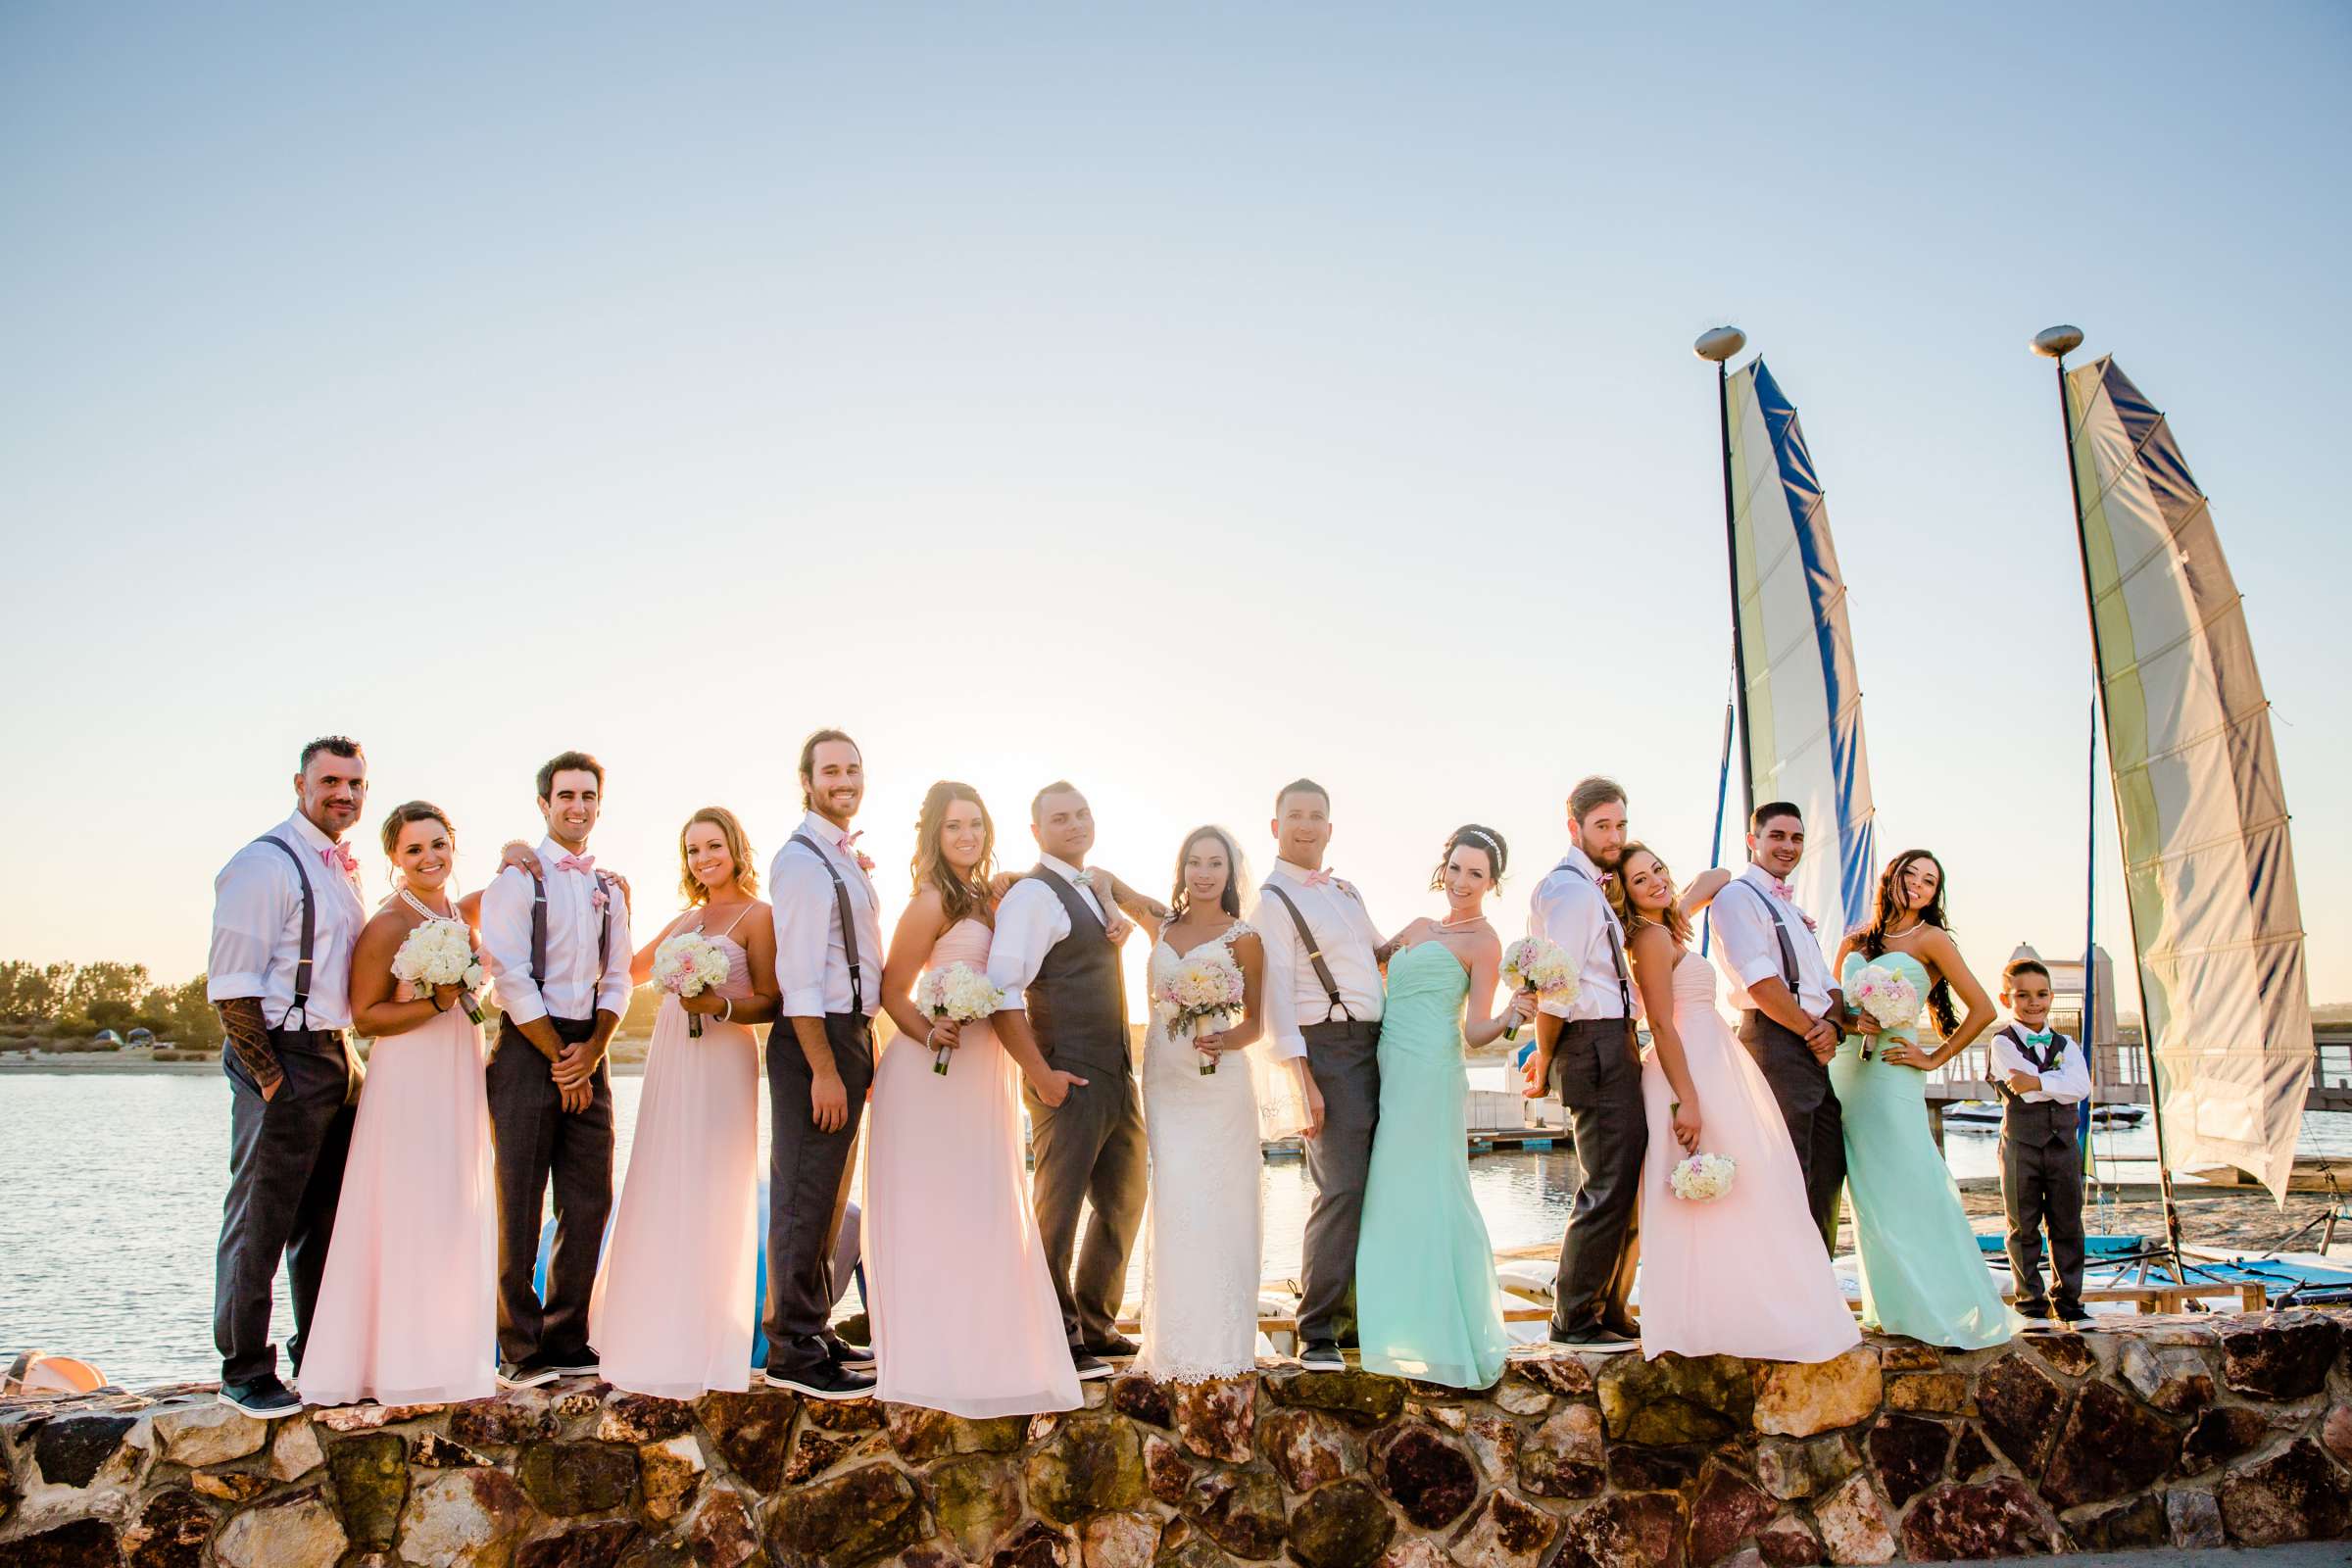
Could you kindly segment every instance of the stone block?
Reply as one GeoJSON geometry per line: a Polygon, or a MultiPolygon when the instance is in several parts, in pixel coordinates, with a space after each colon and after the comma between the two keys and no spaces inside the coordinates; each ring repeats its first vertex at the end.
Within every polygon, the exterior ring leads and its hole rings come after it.
{"type": "MultiPolygon", "coordinates": [[[[627,1555],[630,1568],[656,1568],[656,1561],[643,1559],[629,1548],[642,1545],[640,1526],[629,1520],[615,1520],[575,1527],[523,1544],[516,1551],[513,1568],[619,1568],[627,1555]]],[[[662,1562],[659,1568],[673,1568],[672,1564],[662,1562]]],[[[685,1568],[681,1561],[674,1568],[685,1568]]]]}
{"type": "Polygon", "coordinates": [[[1410,1523],[1423,1530],[1436,1530],[1451,1524],[1477,1500],[1479,1486],[1477,1470],[1462,1448],[1430,1426],[1406,1422],[1386,1431],[1372,1444],[1373,1478],[1376,1488],[1398,1506],[1410,1523]]]}
{"type": "MultiPolygon", "coordinates": [[[[131,1524],[122,1531],[119,1542],[125,1568],[198,1568],[206,1542],[211,1538],[216,1521],[213,1513],[193,1491],[170,1488],[150,1497],[131,1524]]],[[[8,1549],[0,1545],[0,1559],[8,1549]]]]}
{"type": "Polygon", "coordinates": [[[2143,1401],[2159,1410],[2178,1415],[2191,1414],[2212,1403],[2215,1392],[2214,1377],[2201,1352],[2190,1348],[2152,1347],[2136,1340],[2126,1340],[2120,1355],[2120,1369],[2123,1379],[2143,1401]]]}
{"type": "Polygon", "coordinates": [[[1878,1410],[1886,1395],[1877,1348],[1866,1343],[1823,1363],[1757,1362],[1752,1419],[1758,1431],[1783,1436],[1807,1437],[1868,1421],[1878,1410]]]}
{"type": "Polygon", "coordinates": [[[1168,1386],[1140,1375],[1123,1375],[1112,1380],[1108,1406],[1117,1413],[1165,1429],[1173,1429],[1174,1413],[1168,1386]]]}
{"type": "Polygon", "coordinates": [[[540,1438],[553,1437],[557,1429],[551,1401],[542,1388],[511,1391],[491,1398],[469,1401],[450,1407],[445,1431],[452,1441],[471,1446],[513,1447],[540,1438]]]}
{"type": "Polygon", "coordinates": [[[307,1419],[296,1418],[281,1422],[270,1448],[269,1473],[275,1481],[290,1482],[309,1474],[324,1463],[324,1451],[316,1430],[307,1419]]]}
{"type": "Polygon", "coordinates": [[[1361,1441],[1345,1421],[1324,1411],[1309,1409],[1275,1409],[1256,1424],[1257,1445],[1290,1491],[1303,1494],[1348,1474],[1361,1474],[1367,1461],[1361,1441]]]}
{"type": "Polygon", "coordinates": [[[2324,1420],[2321,1435],[2322,1445],[2340,1463],[2352,1468],[2352,1405],[2337,1404],[2330,1408],[2324,1420]]]}
{"type": "MultiPolygon", "coordinates": [[[[776,1491],[784,1477],[799,1399],[778,1390],[754,1393],[710,1393],[695,1401],[696,1418],[711,1440],[721,1459],[752,1489],[762,1494],[776,1491]]],[[[811,1410],[830,1408],[821,1401],[811,1401],[811,1410]]]]}
{"type": "Polygon", "coordinates": [[[503,1471],[487,1467],[452,1469],[427,1477],[414,1492],[400,1536],[399,1560],[419,1568],[508,1568],[515,1541],[532,1517],[531,1505],[519,1487],[503,1471]]]}
{"type": "Polygon", "coordinates": [[[1906,1554],[1914,1560],[1945,1561],[2045,1554],[2055,1549],[2054,1534],[2029,1487],[2014,1477],[2001,1477],[1984,1485],[1945,1485],[1928,1492],[1904,1515],[1901,1540],[1906,1554]]]}
{"type": "Polygon", "coordinates": [[[338,1512],[354,1545],[365,1551],[389,1548],[399,1531],[400,1516],[410,1491],[406,1442],[398,1433],[370,1432],[333,1442],[328,1447],[327,1468],[338,1512]]]}
{"type": "Polygon", "coordinates": [[[1187,1517],[1218,1545],[1240,1557],[1255,1559],[1270,1558],[1279,1552],[1285,1536],[1285,1506],[1280,1486],[1270,1473],[1258,1469],[1217,1469],[1196,1474],[1183,1504],[1187,1517]]]}
{"type": "Polygon", "coordinates": [[[2197,1475],[2243,1453],[2265,1441],[2273,1429],[2264,1412],[2248,1406],[2230,1406],[2209,1409],[2200,1414],[2182,1442],[2178,1467],[2181,1475],[2197,1475]]]}
{"type": "Polygon", "coordinates": [[[2068,1400],[2067,1391],[2030,1356],[2014,1350],[1989,1363],[1979,1375],[1976,1395],[1982,1431],[2031,1481],[2039,1477],[2060,1432],[2068,1400]]]}
{"type": "Polygon", "coordinates": [[[1515,1476],[1522,1434],[1517,1424],[1501,1416],[1483,1412],[1469,1416],[1462,1435],[1479,1466],[1480,1474],[1489,1484],[1505,1485],[1515,1476]]]}
{"type": "Polygon", "coordinates": [[[238,1512],[222,1526],[214,1544],[215,1560],[223,1568],[331,1568],[351,1544],[341,1522],[317,1489],[311,1489],[238,1512]]]}
{"type": "Polygon", "coordinates": [[[1024,1475],[1030,1503],[1039,1515],[1057,1524],[1074,1524],[1093,1512],[1133,1508],[1146,1494],[1142,1448],[1135,1428],[1117,1417],[1092,1416],[1067,1422],[1025,1462],[1024,1475]]]}
{"type": "Polygon", "coordinates": [[[2222,1327],[2223,1374],[2228,1387],[2239,1393],[2271,1399],[2296,1399],[2322,1391],[2342,1340],[2342,1329],[2330,1314],[2315,1311],[2283,1311],[2237,1319],[2222,1327]]]}
{"type": "Polygon", "coordinates": [[[1537,1356],[1514,1358],[1506,1363],[1505,1382],[1522,1382],[1560,1398],[1589,1398],[1594,1396],[1596,1384],[1591,1360],[1573,1353],[1555,1352],[1537,1356]]]}
{"type": "Polygon", "coordinates": [[[2227,1476],[2218,1489],[2219,1507],[2231,1544],[2242,1546],[2264,1546],[2299,1540],[2332,1540],[2343,1536],[2352,1522],[2352,1485],[2313,1440],[2300,1438],[2280,1452],[2227,1476]]]}
{"type": "Polygon", "coordinates": [[[1605,1481],[1606,1454],[1601,1414],[1593,1405],[1564,1404],[1519,1444],[1518,1470],[1522,1488],[1534,1495],[1555,1497],[1587,1497],[1598,1495],[1605,1481]]]}
{"type": "Polygon", "coordinates": [[[1767,1439],[1758,1444],[1755,1461],[1759,1480],[1770,1495],[1786,1500],[1824,1494],[1859,1468],[1862,1459],[1849,1439],[1841,1433],[1808,1441],[1767,1439]]]}
{"type": "Polygon", "coordinates": [[[672,1438],[688,1431],[694,1423],[694,1406],[687,1401],[617,1391],[601,1408],[594,1435],[599,1441],[641,1445],[672,1438]]]}
{"type": "Polygon", "coordinates": [[[631,1447],[589,1441],[552,1442],[543,1440],[525,1446],[517,1459],[517,1473],[524,1491],[543,1512],[561,1517],[608,1511],[627,1504],[638,1479],[638,1453],[631,1447]]]}
{"type": "Polygon", "coordinates": [[[1812,1528],[1801,1519],[1791,1516],[1774,1522],[1757,1532],[1756,1547],[1767,1568],[1809,1568],[1824,1561],[1823,1544],[1812,1528]]]}
{"type": "Polygon", "coordinates": [[[1563,1563],[1606,1565],[1610,1568],[1682,1568],[1686,1521],[1682,1499],[1674,1494],[1649,1493],[1613,1495],[1566,1516],[1562,1526],[1564,1544],[1559,1560],[1563,1563]]]}
{"type": "Polygon", "coordinates": [[[1550,1514],[1503,1491],[1497,1491],[1460,1527],[1449,1544],[1450,1556],[1464,1568],[1539,1568],[1561,1532],[1561,1523],[1550,1514]]]}
{"type": "Polygon", "coordinates": [[[1171,1401],[1175,1432],[1185,1447],[1199,1456],[1241,1465],[1253,1458],[1254,1413],[1257,1380],[1253,1377],[1179,1384],[1173,1387],[1171,1401]]]}
{"type": "Polygon", "coordinates": [[[490,1465],[494,1462],[478,1452],[453,1442],[439,1434],[427,1431],[414,1435],[409,1441],[408,1451],[409,1463],[422,1468],[443,1469],[465,1468],[490,1465]]]}
{"type": "Polygon", "coordinates": [[[1866,1475],[1857,1473],[1815,1504],[1813,1516],[1830,1562],[1844,1565],[1875,1565],[1892,1560],[1898,1547],[1887,1524],[1885,1512],[1866,1475]]]}
{"type": "Polygon", "coordinates": [[[1395,1533],[1395,1522],[1386,1505],[1368,1482],[1350,1478],[1323,1488],[1301,1502],[1288,1523],[1289,1553],[1305,1568],[1368,1568],[1378,1561],[1395,1533]]]}
{"type": "Polygon", "coordinates": [[[74,1412],[52,1417],[42,1423],[31,1441],[33,1459],[42,1480],[50,1485],[85,1489],[122,1446],[138,1418],[125,1413],[74,1412]]]}
{"type": "Polygon", "coordinates": [[[1613,1357],[1597,1378],[1597,1396],[1604,1428],[1610,1438],[1650,1446],[1717,1442],[1748,1428],[1755,1409],[1755,1393],[1748,1362],[1730,1356],[1684,1357],[1668,1353],[1651,1362],[1630,1354],[1613,1357]]]}
{"type": "Polygon", "coordinates": [[[744,1500],[733,1491],[717,1487],[706,1494],[688,1521],[684,1534],[686,1547],[696,1568],[739,1568],[763,1556],[760,1535],[744,1500]]]}
{"type": "Polygon", "coordinates": [[[2200,1550],[2225,1546],[2227,1539],[2217,1499],[2212,1493],[2193,1489],[2168,1488],[2163,1494],[2172,1545],[2176,1550],[2200,1550]]]}
{"type": "Polygon", "coordinates": [[[1356,1370],[1279,1372],[1264,1375],[1263,1382],[1270,1398],[1279,1405],[1326,1410],[1364,1424],[1385,1424],[1397,1418],[1402,1412],[1407,1385],[1401,1380],[1356,1370]]]}
{"type": "Polygon", "coordinates": [[[1887,1409],[1897,1411],[1949,1414],[1972,1413],[1968,1393],[1968,1381],[1965,1375],[1954,1373],[1927,1373],[1895,1377],[1886,1383],[1886,1403],[1887,1409]]]}
{"type": "Polygon", "coordinates": [[[1690,1507],[1689,1553],[1691,1563],[1705,1566],[1729,1555],[1737,1545],[1773,1517],[1777,1510],[1776,1500],[1753,1480],[1719,1459],[1711,1458],[1702,1466],[1690,1507]]]}
{"type": "Polygon", "coordinates": [[[1951,1429],[1934,1419],[1904,1414],[1885,1415],[1872,1429],[1865,1444],[1887,1503],[1898,1509],[1944,1478],[1952,1438],[1951,1429]]]}
{"type": "Polygon", "coordinates": [[[2097,1361],[2088,1342],[2073,1330],[2029,1330],[2022,1338],[2025,1344],[2049,1365],[2068,1377],[2082,1377],[2096,1371],[2097,1361]]]}
{"type": "Polygon", "coordinates": [[[984,1559],[1019,1524],[1024,1506],[1015,1465],[1005,1458],[990,1455],[973,1455],[940,1461],[923,1476],[920,1483],[938,1529],[969,1559],[984,1559]]]}
{"type": "Polygon", "coordinates": [[[96,1519],[82,1519],[0,1544],[0,1568],[117,1568],[122,1561],[115,1525],[96,1519]]]}
{"type": "Polygon", "coordinates": [[[638,1446],[639,1472],[643,1513],[656,1524],[667,1524],[679,1517],[692,1503],[701,1487],[707,1467],[698,1442],[691,1432],[638,1446]]]}
{"type": "Polygon", "coordinates": [[[1085,1568],[1151,1568],[1163,1531],[1158,1519],[1144,1513],[1115,1511],[1093,1515],[1079,1527],[1080,1560],[1085,1568]]]}
{"type": "Polygon", "coordinates": [[[2117,1551],[2161,1548],[2170,1544],[2170,1528],[2161,1494],[2148,1494],[2068,1521],[2066,1528],[2071,1551],[2117,1551]]]}
{"type": "Polygon", "coordinates": [[[855,1568],[874,1558],[914,1544],[922,1536],[920,1499],[910,1479],[893,1465],[876,1462],[779,1495],[767,1516],[767,1543],[771,1556],[780,1564],[815,1564],[822,1568],[855,1568]]]}
{"type": "Polygon", "coordinates": [[[2172,1470],[2180,1454],[2180,1435],[2168,1421],[2102,1381],[2085,1384],[2060,1437],[2041,1484],[2042,1494],[2061,1509],[2111,1499],[2147,1487],[2172,1470]]]}
{"type": "Polygon", "coordinates": [[[231,1407],[217,1402],[160,1410],[150,1419],[161,1458],[194,1468],[233,1461],[260,1451],[269,1439],[268,1424],[231,1407]]]}

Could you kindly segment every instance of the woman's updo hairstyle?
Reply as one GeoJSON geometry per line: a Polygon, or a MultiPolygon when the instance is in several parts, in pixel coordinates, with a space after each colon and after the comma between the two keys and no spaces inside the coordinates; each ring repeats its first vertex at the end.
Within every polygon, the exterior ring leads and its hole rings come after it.
{"type": "Polygon", "coordinates": [[[1473,822],[1459,828],[1448,838],[1429,884],[1431,891],[1443,890],[1446,866],[1457,849],[1468,848],[1484,852],[1489,858],[1492,885],[1499,885],[1503,878],[1508,857],[1507,844],[1500,832],[1473,822]]]}
{"type": "Polygon", "coordinates": [[[420,800],[408,802],[394,808],[384,820],[381,832],[382,849],[388,859],[394,856],[403,828],[413,823],[429,820],[438,822],[449,836],[454,850],[456,833],[447,815],[438,806],[420,800]]]}

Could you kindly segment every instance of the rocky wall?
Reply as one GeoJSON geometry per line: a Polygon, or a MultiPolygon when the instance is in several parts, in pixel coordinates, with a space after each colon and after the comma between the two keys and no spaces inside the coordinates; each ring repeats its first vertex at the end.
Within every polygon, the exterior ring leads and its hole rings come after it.
{"type": "Polygon", "coordinates": [[[869,1401],[827,1405],[765,1390],[680,1402],[628,1396],[587,1379],[458,1406],[356,1407],[263,1424],[215,1404],[209,1388],[0,1405],[0,1566],[324,1568],[331,1564],[470,1564],[516,1568],[736,1568],[743,1564],[1175,1568],[1284,1561],[1309,1568],[1549,1568],[1549,1564],[1788,1568],[2165,1545],[2257,1544],[2352,1533],[2352,1313],[2150,1318],[2101,1334],[2034,1333],[1999,1349],[1963,1355],[1884,1338],[1822,1367],[1713,1358],[1545,1355],[1514,1362],[1500,1385],[1477,1396],[1381,1376],[1277,1368],[1229,1383],[1171,1389],[1131,1377],[1088,1387],[1088,1408],[1065,1415],[978,1421],[869,1401]]]}

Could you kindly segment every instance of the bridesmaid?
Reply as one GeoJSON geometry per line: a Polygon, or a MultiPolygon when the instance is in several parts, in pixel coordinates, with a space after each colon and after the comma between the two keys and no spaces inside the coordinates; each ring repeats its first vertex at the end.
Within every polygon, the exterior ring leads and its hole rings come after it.
{"type": "Polygon", "coordinates": [[[480,1028],[467,1015],[472,1000],[457,985],[438,986],[420,998],[390,972],[394,957],[411,931],[427,921],[460,918],[448,885],[454,865],[454,831],[438,807],[412,801],[393,809],[382,827],[382,844],[394,866],[395,892],[364,929],[355,947],[349,987],[354,1031],[373,1041],[301,1385],[306,1403],[324,1406],[371,1399],[384,1405],[466,1401],[495,1395],[495,1200],[480,1028]]]}
{"type": "Polygon", "coordinates": [[[1502,945],[1483,912],[1484,902],[1503,873],[1508,854],[1500,834],[1473,823],[1454,832],[1430,886],[1446,894],[1447,914],[1413,921],[1391,942],[1387,997],[1379,1045],[1380,1099],[1357,1252],[1358,1335],[1363,1368],[1467,1389],[1486,1389],[1499,1378],[1508,1347],[1490,1238],[1472,1192],[1467,1163],[1465,1046],[1482,1047],[1535,1015],[1532,996],[1513,992],[1500,1012],[1492,1013],[1502,945]]]}
{"type": "Polygon", "coordinates": [[[1873,967],[1901,974],[1923,995],[1944,1040],[1938,1048],[1922,1045],[1914,1022],[1885,1029],[1866,1012],[1849,1012],[1848,1031],[1827,1068],[1842,1109],[1850,1199],[1854,1207],[1864,1327],[1955,1348],[1974,1349],[2005,1343],[2023,1328],[2023,1320],[2002,1300],[1968,1219],[1948,1166],[1934,1142],[1924,1102],[1925,1075],[1960,1052],[1992,1022],[1994,1004],[1967,967],[1945,925],[1942,867],[1927,850],[1912,850],[1895,857],[1881,877],[1874,919],[1842,942],[1834,964],[1850,1006],[1861,973],[1873,967]],[[1955,1017],[1952,990],[1966,1002],[1966,1019],[1955,1017]]]}
{"type": "Polygon", "coordinates": [[[604,1380],[629,1392],[686,1400],[707,1391],[747,1392],[757,1308],[759,1045],[751,1029],[777,1016],[773,930],[745,833],[731,810],[711,806],[695,812],[680,832],[681,889],[688,906],[632,958],[632,980],[645,983],[662,941],[684,932],[701,932],[727,956],[727,980],[691,998],[663,995],[656,1015],[627,1172],[590,1299],[590,1339],[599,1348],[604,1380]],[[700,1038],[689,1034],[689,1014],[704,1020],[700,1038]]]}
{"type": "Polygon", "coordinates": [[[864,1250],[878,1397],[976,1419],[1075,1409],[1083,1398],[1024,1177],[1018,1070],[1048,1106],[1058,1105],[1079,1078],[1050,1066],[1032,1045],[1015,1059],[985,1018],[961,1023],[931,1018],[913,998],[919,974],[961,964],[985,975],[992,934],[993,823],[975,789],[945,780],[931,786],[921,806],[911,865],[914,890],[889,945],[881,998],[898,1031],[875,1065],[865,1176],[864,1250]],[[945,1073],[934,1070],[941,1048],[952,1048],[945,1073]]]}

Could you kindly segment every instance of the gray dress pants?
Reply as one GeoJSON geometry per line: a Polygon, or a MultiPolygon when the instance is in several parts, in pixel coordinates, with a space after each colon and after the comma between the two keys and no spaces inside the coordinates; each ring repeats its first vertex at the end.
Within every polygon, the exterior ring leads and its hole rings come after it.
{"type": "Polygon", "coordinates": [[[1551,1333],[1563,1337],[1605,1327],[1624,1328],[1639,1256],[1638,1207],[1648,1131],[1634,1026],[1629,1018],[1572,1020],[1564,1023],[1552,1058],[1552,1085],[1567,1110],[1581,1175],[1557,1268],[1551,1333]]]}
{"type": "Polygon", "coordinates": [[[1138,1085],[1129,1069],[1071,1058],[1066,1052],[1054,1056],[1054,1064],[1091,1081],[1069,1089],[1060,1106],[1047,1106],[1024,1080],[1023,1097],[1031,1119],[1034,1204],[1047,1261],[1056,1293],[1068,1343],[1077,1350],[1106,1345],[1115,1337],[1127,1263],[1144,1215],[1147,1187],[1148,1149],[1138,1085]],[[1082,1203],[1095,1211],[1072,1272],[1072,1257],[1082,1203]]]}
{"type": "MultiPolygon", "coordinates": [[[[498,1217],[498,1336],[501,1358],[515,1363],[535,1355],[558,1364],[575,1363],[589,1353],[589,1302],[612,1200],[613,1106],[609,1062],[600,1063],[592,1081],[591,1104],[580,1112],[564,1112],[548,1059],[514,1024],[502,1020],[497,1044],[484,1077],[493,1135],[498,1217]],[[543,1299],[533,1281],[543,1215],[551,1185],[556,1227],[543,1299]]],[[[565,1045],[585,1041],[594,1031],[594,1019],[546,1019],[565,1045]]]]}
{"type": "Polygon", "coordinates": [[[835,1246],[848,1198],[855,1147],[873,1074],[872,1027],[864,1015],[827,1014],[823,1029],[848,1099],[845,1124],[831,1133],[818,1130],[810,1116],[812,1074],[790,1018],[779,1019],[770,1029],[765,1052],[771,1117],[766,1296],[763,1328],[768,1345],[767,1370],[781,1377],[809,1372],[830,1358],[832,1340],[827,1328],[835,1302],[847,1285],[834,1279],[835,1246]]]}
{"type": "Polygon", "coordinates": [[[1309,1068],[1325,1102],[1325,1121],[1319,1136],[1303,1141],[1305,1159],[1317,1191],[1303,1234],[1298,1337],[1300,1344],[1343,1341],[1353,1328],[1352,1293],[1365,1187],[1379,1111],[1380,1086],[1377,1053],[1381,1023],[1341,1019],[1302,1027],[1309,1068]]]}
{"type": "Polygon", "coordinates": [[[2018,1309],[2047,1310],[2052,1297],[2044,1295],[2042,1273],[2042,1230],[2046,1227],[2055,1279],[2054,1298],[2059,1308],[2080,1308],[2085,1253],[2082,1208],[2084,1181],[2079,1145],[2075,1141],[2027,1143],[2004,1136],[1999,1147],[2006,1226],[2006,1250],[2016,1286],[2018,1309]]]}
{"type": "Polygon", "coordinates": [[[217,1255],[215,1331],[224,1383],[244,1382],[275,1372],[276,1350],[270,1338],[273,1279],[282,1257],[288,1269],[294,1327],[287,1348],[292,1370],[299,1373],[305,1339],[323,1276],[354,1120],[354,1078],[340,1034],[273,1030],[269,1033],[284,1078],[275,1096],[266,1102],[229,1047],[220,1055],[232,1091],[229,1181],[217,1255]]]}
{"type": "Polygon", "coordinates": [[[1825,1067],[1800,1037],[1758,1010],[1744,1011],[1739,1035],[1760,1067],[1780,1108],[1804,1176],[1809,1208],[1832,1255],[1836,1256],[1840,1203],[1846,1169],[1840,1107],[1825,1067]]]}

